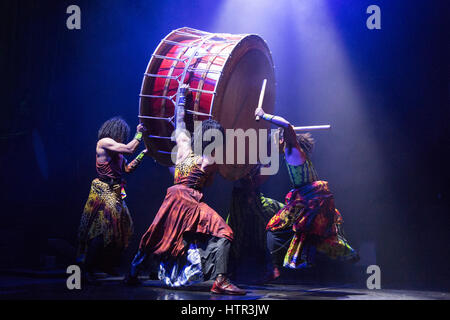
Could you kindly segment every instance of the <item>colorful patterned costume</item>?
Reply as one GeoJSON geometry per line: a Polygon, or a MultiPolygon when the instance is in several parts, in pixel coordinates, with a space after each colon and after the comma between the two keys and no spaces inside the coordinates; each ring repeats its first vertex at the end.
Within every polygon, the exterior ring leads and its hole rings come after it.
{"type": "Polygon", "coordinates": [[[161,260],[159,278],[169,286],[179,286],[213,278],[219,273],[225,273],[223,264],[217,262],[224,257],[217,257],[216,253],[219,252],[224,243],[230,243],[233,239],[233,232],[217,212],[202,201],[203,195],[201,191],[205,183],[209,177],[201,168],[199,164],[201,157],[191,153],[187,158],[175,167],[174,186],[168,188],[166,196],[153,222],[141,240],[139,251],[132,263],[132,268],[139,268],[149,255],[157,256],[161,260]]]}
{"type": "MultiPolygon", "coordinates": [[[[291,181],[294,187],[287,195],[285,200],[286,206],[271,218],[266,228],[270,232],[274,232],[291,229],[293,230],[293,236],[283,262],[284,267],[295,268],[307,266],[312,257],[308,256],[312,248],[334,259],[341,259],[345,260],[354,258],[358,255],[349,245],[343,234],[343,219],[334,204],[334,197],[328,187],[328,182],[319,180],[311,161],[307,158],[303,165],[293,166],[286,162],[291,181]]],[[[298,143],[294,146],[302,150],[298,143]]]]}
{"type": "Polygon", "coordinates": [[[92,181],[90,193],[82,214],[78,236],[79,243],[78,250],[78,263],[84,263],[89,249],[89,245],[92,240],[101,238],[103,247],[112,247],[118,251],[122,251],[128,246],[129,240],[133,232],[133,223],[128,209],[124,200],[125,195],[123,187],[124,183],[121,179],[121,175],[126,161],[120,153],[107,164],[97,163],[97,170],[99,177],[92,181]]]}

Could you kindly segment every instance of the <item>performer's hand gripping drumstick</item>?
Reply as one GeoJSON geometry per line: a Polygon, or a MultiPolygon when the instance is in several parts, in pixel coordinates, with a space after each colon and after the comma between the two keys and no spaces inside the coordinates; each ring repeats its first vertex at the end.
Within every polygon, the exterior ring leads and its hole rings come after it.
{"type": "MultiPolygon", "coordinates": [[[[262,107],[263,100],[264,96],[266,83],[266,79],[264,79],[263,85],[261,91],[258,106],[255,111],[255,118],[257,122],[261,118],[274,124],[280,127],[286,128],[291,124],[285,119],[281,117],[265,113],[262,107]]],[[[293,128],[295,132],[317,130],[329,129],[332,127],[329,125],[321,125],[317,126],[294,127],[293,128]]]]}
{"type": "MultiPolygon", "coordinates": [[[[260,93],[258,105],[257,110],[260,109],[262,110],[262,106],[264,98],[266,85],[267,81],[267,79],[264,79],[263,82],[262,87],[260,93]]],[[[261,120],[260,119],[260,116],[256,115],[255,119],[257,121],[261,120]]],[[[254,113],[256,114],[256,112],[254,113]]]]}
{"type": "Polygon", "coordinates": [[[261,96],[263,99],[264,95],[265,88],[265,84],[266,78],[263,83],[263,87],[261,91],[260,98],[258,106],[255,111],[255,117],[257,121],[261,118],[264,120],[268,121],[280,127],[287,128],[290,124],[288,121],[281,117],[272,115],[265,113],[263,109],[262,108],[262,101],[261,96]]]}
{"type": "Polygon", "coordinates": [[[276,116],[268,114],[266,114],[262,108],[262,106],[264,98],[267,79],[264,79],[263,82],[261,90],[259,99],[258,106],[255,111],[255,118],[257,122],[261,118],[267,121],[271,122],[277,126],[285,128],[289,126],[290,124],[288,121],[281,117],[276,116]]]}

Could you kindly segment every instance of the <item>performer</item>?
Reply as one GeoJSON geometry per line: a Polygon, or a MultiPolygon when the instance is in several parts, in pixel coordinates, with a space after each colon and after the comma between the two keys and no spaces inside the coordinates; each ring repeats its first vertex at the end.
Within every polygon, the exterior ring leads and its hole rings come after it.
{"type": "Polygon", "coordinates": [[[174,176],[174,185],[167,190],[166,196],[153,222],[141,240],[139,250],[132,262],[130,272],[126,280],[127,284],[139,284],[137,277],[148,257],[152,256],[160,261],[159,277],[166,285],[174,287],[184,286],[197,282],[215,279],[210,292],[218,294],[243,295],[245,291],[232,284],[227,276],[227,269],[229,252],[233,236],[233,232],[220,215],[202,201],[202,190],[204,186],[210,184],[214,175],[218,168],[209,156],[203,154],[204,149],[208,144],[203,141],[203,134],[210,129],[224,130],[215,120],[206,120],[196,129],[192,141],[184,123],[185,108],[185,97],[188,86],[183,84],[180,88],[180,96],[178,105],[176,109],[176,126],[175,137],[178,148],[177,152],[174,176]],[[202,148],[194,148],[198,143],[202,148]]]}
{"type": "Polygon", "coordinates": [[[273,199],[267,197],[260,191],[260,187],[266,180],[270,176],[262,176],[260,173],[262,165],[258,164],[245,176],[235,182],[233,186],[230,213],[226,221],[234,231],[234,239],[231,251],[231,257],[234,272],[245,270],[245,267],[251,266],[251,274],[258,279],[262,279],[265,274],[268,260],[265,228],[270,218],[282,208],[284,204],[273,199]]]}
{"type": "Polygon", "coordinates": [[[280,267],[297,268],[306,268],[314,265],[316,252],[322,253],[333,259],[349,260],[355,262],[359,260],[359,254],[350,246],[343,233],[343,220],[339,211],[335,208],[334,197],[328,186],[328,182],[320,180],[309,157],[313,147],[314,141],[309,134],[296,134],[291,124],[282,117],[266,114],[261,107],[255,110],[255,115],[280,127],[280,147],[284,149],[285,160],[293,188],[286,196],[286,206],[273,216],[266,227],[268,248],[271,254],[273,266],[272,279],[280,277],[280,267]]]}
{"type": "Polygon", "coordinates": [[[134,153],[139,144],[146,129],[141,123],[137,127],[137,132],[133,139],[128,144],[124,144],[128,138],[130,129],[127,123],[120,117],[115,117],[106,121],[101,127],[98,133],[98,141],[96,147],[96,168],[98,176],[92,181],[90,193],[82,214],[78,235],[78,246],[77,263],[81,265],[87,281],[94,280],[92,273],[95,269],[99,269],[109,274],[116,274],[113,267],[118,262],[123,251],[127,246],[133,231],[132,220],[124,199],[126,195],[124,188],[125,182],[123,178],[124,172],[129,173],[135,170],[141,162],[147,150],[142,151],[131,163],[127,164],[123,154],[130,154],[134,153]]]}

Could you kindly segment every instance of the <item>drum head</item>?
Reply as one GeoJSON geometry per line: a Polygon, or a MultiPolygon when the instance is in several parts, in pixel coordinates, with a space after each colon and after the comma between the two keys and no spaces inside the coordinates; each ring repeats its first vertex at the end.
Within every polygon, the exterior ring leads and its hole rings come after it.
{"type": "Polygon", "coordinates": [[[254,165],[251,160],[254,155],[250,154],[251,149],[249,144],[256,145],[257,156],[259,152],[259,129],[269,129],[269,122],[255,120],[254,112],[258,104],[263,79],[267,79],[263,105],[263,109],[269,113],[273,113],[275,100],[275,82],[274,71],[270,53],[264,41],[258,36],[250,35],[243,39],[240,45],[236,47],[230,60],[225,67],[224,75],[219,84],[225,86],[218,91],[217,102],[220,107],[214,110],[214,118],[218,120],[225,129],[234,129],[237,135],[237,129],[241,129],[245,132],[249,129],[256,129],[256,141],[251,140],[250,132],[246,138],[245,157],[245,164],[238,164],[237,139],[227,139],[226,143],[225,156],[231,151],[234,155],[234,164],[226,163],[218,168],[221,175],[230,180],[239,179],[248,173],[254,165]]]}

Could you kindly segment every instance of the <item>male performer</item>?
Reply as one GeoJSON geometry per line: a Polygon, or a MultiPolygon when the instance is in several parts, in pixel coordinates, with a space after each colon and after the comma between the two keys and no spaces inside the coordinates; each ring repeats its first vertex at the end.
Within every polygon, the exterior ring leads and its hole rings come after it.
{"type": "Polygon", "coordinates": [[[77,262],[83,266],[83,273],[88,281],[94,280],[92,273],[96,268],[110,274],[115,274],[113,267],[117,264],[123,251],[127,246],[133,231],[133,226],[131,216],[124,200],[125,196],[123,174],[132,172],[141,162],[147,150],[142,151],[131,163],[127,164],[123,154],[133,154],[142,139],[142,135],[145,129],[140,123],[137,127],[137,132],[133,139],[127,144],[130,129],[127,123],[120,117],[115,117],[106,121],[101,127],[98,133],[98,141],[96,147],[96,163],[97,177],[92,181],[90,193],[82,214],[78,237],[78,251],[77,262]]]}
{"type": "Polygon", "coordinates": [[[272,279],[279,278],[281,265],[291,268],[306,268],[314,265],[316,251],[324,254],[334,259],[338,258],[344,260],[356,261],[360,258],[357,253],[348,243],[343,234],[343,219],[334,204],[334,197],[328,187],[328,182],[320,180],[309,157],[314,142],[309,134],[296,134],[291,124],[282,117],[266,114],[261,107],[255,110],[255,115],[280,127],[281,133],[280,145],[283,149],[286,163],[293,188],[286,196],[286,206],[273,216],[266,227],[268,248],[272,257],[273,266],[272,279]]]}
{"type": "Polygon", "coordinates": [[[230,209],[230,213],[228,217],[227,222],[233,230],[234,234],[233,246],[231,250],[231,254],[234,272],[241,275],[250,274],[256,279],[262,279],[266,272],[266,268],[268,260],[265,228],[270,218],[282,208],[284,204],[270,198],[265,197],[260,190],[260,186],[264,183],[269,176],[262,176],[260,173],[262,165],[258,164],[245,176],[234,183],[232,193],[232,199],[230,209]]]}
{"type": "Polygon", "coordinates": [[[138,272],[142,269],[146,259],[151,255],[160,262],[159,279],[169,286],[176,287],[187,285],[204,280],[215,279],[210,292],[218,294],[243,295],[247,293],[231,283],[227,276],[228,259],[233,233],[231,229],[217,212],[202,201],[202,190],[211,180],[217,169],[210,155],[204,155],[204,149],[210,144],[203,141],[203,135],[208,130],[220,130],[223,135],[223,129],[218,122],[211,120],[206,120],[196,129],[192,141],[187,131],[184,119],[185,111],[185,97],[188,85],[181,85],[179,101],[176,110],[176,127],[175,136],[178,149],[176,159],[174,178],[174,186],[168,188],[166,196],[153,222],[147,231],[142,237],[139,250],[132,263],[130,273],[126,281],[129,285],[138,283],[138,272]],[[199,144],[201,148],[194,148],[199,144]]]}

